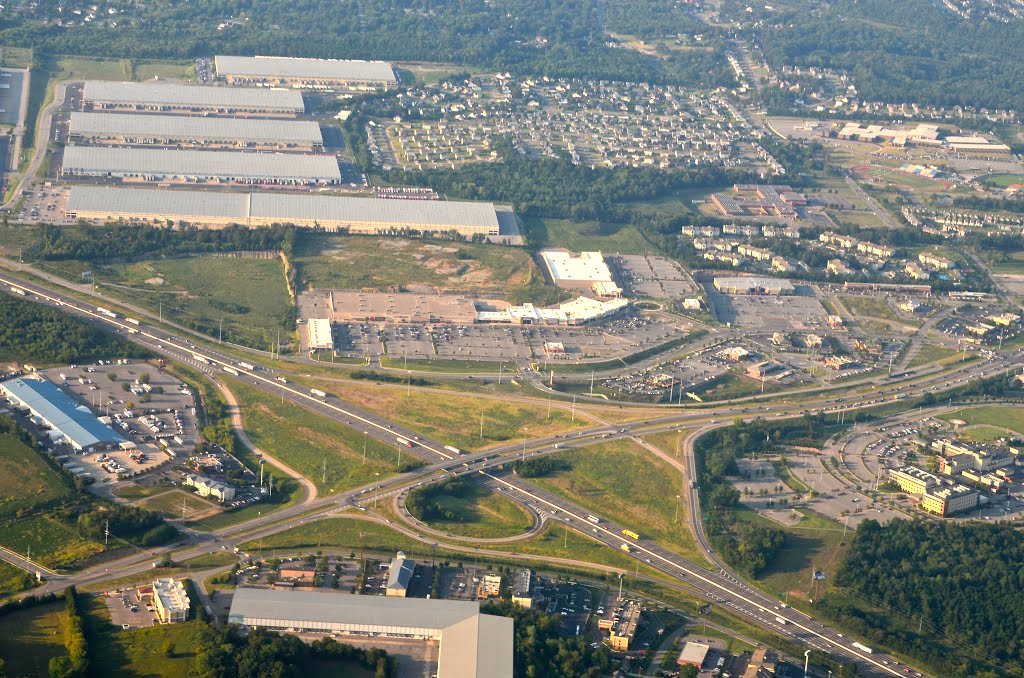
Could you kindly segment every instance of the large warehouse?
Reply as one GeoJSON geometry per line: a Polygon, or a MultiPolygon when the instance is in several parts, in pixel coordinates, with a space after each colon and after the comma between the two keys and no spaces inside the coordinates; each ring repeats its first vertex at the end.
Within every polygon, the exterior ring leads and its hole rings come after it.
{"type": "Polygon", "coordinates": [[[436,675],[440,678],[511,678],[513,674],[513,622],[511,618],[481,614],[478,602],[466,601],[354,595],[340,593],[273,590],[239,587],[233,595],[228,621],[249,628],[262,628],[292,632],[337,633],[365,636],[387,636],[438,642],[436,675]]]}
{"type": "Polygon", "coordinates": [[[149,145],[177,145],[268,149],[321,150],[323,145],[322,133],[318,124],[312,121],[284,120],[260,118],[228,118],[94,112],[72,112],[70,116],[69,135],[72,142],[80,142],[149,145]]]}
{"type": "Polygon", "coordinates": [[[110,177],[144,181],[233,182],[252,184],[312,185],[340,183],[341,177],[338,162],[334,155],[311,155],[222,151],[76,146],[68,146],[64,151],[62,173],[67,176],[110,177]]]}
{"type": "MultiPolygon", "coordinates": [[[[445,201],[410,201],[354,197],[280,193],[237,193],[185,190],[171,190],[81,186],[73,186],[65,209],[67,217],[101,221],[121,220],[150,222],[183,221],[197,226],[221,227],[233,224],[260,226],[285,223],[305,227],[317,227],[330,231],[345,229],[356,234],[383,234],[408,231],[433,232],[455,231],[467,237],[477,234],[498,235],[499,226],[494,206],[489,203],[445,201]]],[[[251,158],[256,154],[233,154],[251,158]]],[[[204,156],[212,153],[198,151],[204,156]]]]}
{"type": "Polygon", "coordinates": [[[564,249],[547,249],[539,251],[540,256],[553,283],[560,288],[567,289],[593,290],[600,297],[620,297],[623,290],[615,283],[611,272],[601,252],[584,252],[574,254],[564,249]]]}
{"type": "Polygon", "coordinates": [[[714,286],[717,291],[723,294],[736,295],[770,295],[777,296],[794,294],[795,290],[794,286],[789,280],[764,277],[742,277],[714,277],[714,286]]]}
{"type": "Polygon", "coordinates": [[[8,397],[15,406],[27,408],[37,422],[49,427],[48,435],[56,442],[65,442],[78,451],[93,451],[115,447],[127,440],[101,421],[84,406],[77,403],[66,393],[47,380],[20,377],[0,383],[0,393],[8,397]]]}
{"type": "Polygon", "coordinates": [[[215,59],[216,75],[230,83],[257,84],[272,84],[319,89],[333,87],[366,88],[389,88],[398,84],[392,65],[381,61],[341,60],[259,56],[251,57],[217,55],[215,59]]]}
{"type": "Polygon", "coordinates": [[[297,91],[281,89],[241,89],[226,87],[156,83],[86,81],[83,90],[83,104],[86,108],[141,111],[147,110],[169,112],[271,115],[276,116],[295,116],[305,111],[302,95],[297,91]]]}

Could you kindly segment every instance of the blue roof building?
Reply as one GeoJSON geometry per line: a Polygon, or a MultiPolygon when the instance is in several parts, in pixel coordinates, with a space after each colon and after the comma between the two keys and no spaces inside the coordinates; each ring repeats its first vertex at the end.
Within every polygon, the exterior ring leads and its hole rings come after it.
{"type": "Polygon", "coordinates": [[[76,450],[85,451],[110,447],[127,441],[109,426],[100,421],[86,406],[78,404],[66,393],[49,381],[37,379],[19,377],[0,384],[0,390],[17,405],[29,409],[32,415],[63,436],[66,441],[76,450]]]}

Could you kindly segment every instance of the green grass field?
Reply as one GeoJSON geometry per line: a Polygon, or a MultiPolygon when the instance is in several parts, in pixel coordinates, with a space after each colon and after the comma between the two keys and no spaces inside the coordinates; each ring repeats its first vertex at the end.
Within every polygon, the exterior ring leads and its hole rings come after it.
{"type": "Polygon", "coordinates": [[[684,507],[680,498],[678,516],[676,495],[685,495],[681,473],[631,441],[619,440],[575,450],[557,453],[552,457],[568,467],[549,476],[531,479],[539,486],[568,499],[600,516],[606,516],[648,538],[699,563],[705,562],[690,531],[686,528],[684,507]]]}
{"type": "Polygon", "coordinates": [[[195,78],[195,65],[191,62],[147,62],[135,64],[135,79],[141,81],[150,80],[154,78],[186,80],[195,78]]]}
{"type": "Polygon", "coordinates": [[[28,447],[12,434],[0,435],[0,516],[11,515],[21,510],[30,510],[35,506],[70,494],[71,490],[60,475],[43,460],[38,453],[28,447]]]}
{"type": "Polygon", "coordinates": [[[103,544],[83,539],[76,530],[44,515],[38,515],[32,518],[12,521],[0,526],[0,544],[24,556],[30,549],[32,559],[52,569],[73,567],[80,561],[105,550],[103,544]]]}
{"type": "Polygon", "coordinates": [[[138,502],[139,506],[148,510],[156,512],[169,519],[181,519],[183,500],[185,507],[185,518],[189,519],[194,515],[214,509],[221,508],[216,503],[202,498],[191,492],[177,489],[173,489],[157,496],[138,502]]]}
{"type": "Polygon", "coordinates": [[[539,247],[563,247],[573,251],[592,250],[599,250],[607,254],[643,254],[657,252],[656,248],[648,243],[636,228],[630,225],[592,222],[576,222],[564,220],[532,218],[525,220],[524,229],[530,244],[539,247]]]}
{"type": "Polygon", "coordinates": [[[50,658],[67,655],[64,643],[64,630],[67,618],[64,600],[13,612],[0,618],[0,656],[5,662],[5,675],[35,677],[49,675],[48,666],[50,658]]]}
{"type": "Polygon", "coordinates": [[[1020,275],[1024,273],[1024,251],[1019,250],[1006,253],[1007,260],[993,263],[990,267],[993,273],[1000,274],[1020,275]]]}
{"type": "Polygon", "coordinates": [[[189,325],[214,337],[219,337],[222,327],[224,340],[266,349],[275,341],[279,333],[286,336],[292,332],[294,308],[288,295],[282,262],[278,259],[258,259],[194,257],[93,267],[93,277],[99,284],[104,293],[147,308],[154,312],[162,310],[163,316],[189,325]]]}
{"type": "MultiPolygon", "coordinates": [[[[826,581],[818,583],[817,594],[823,594],[845,550],[842,525],[808,509],[796,509],[804,516],[796,526],[783,526],[759,515],[754,511],[744,509],[737,511],[737,519],[779,529],[786,533],[786,543],[759,578],[763,588],[782,598],[788,593],[793,597],[806,599],[815,597],[811,576],[814,570],[823,570],[826,574],[826,581]]],[[[847,537],[852,538],[852,531],[847,537]]]]}
{"type": "Polygon", "coordinates": [[[497,493],[475,483],[466,483],[464,496],[457,497],[442,493],[435,494],[432,500],[461,517],[456,521],[426,521],[432,528],[456,535],[469,537],[496,538],[518,535],[529,529],[533,521],[524,509],[497,493]]]}
{"type": "Polygon", "coordinates": [[[142,499],[158,494],[164,493],[174,488],[171,484],[148,486],[150,487],[141,486],[133,482],[121,482],[114,488],[113,493],[117,497],[131,501],[142,499]]]}
{"type": "Polygon", "coordinates": [[[961,354],[954,349],[948,348],[944,346],[932,344],[926,344],[910,362],[907,367],[912,368],[936,362],[944,365],[950,360],[959,357],[961,354]]]}
{"type": "Polygon", "coordinates": [[[155,626],[147,628],[124,630],[111,624],[108,610],[101,596],[91,596],[82,600],[83,616],[87,641],[89,645],[90,675],[118,678],[138,678],[142,676],[158,676],[162,678],[186,678],[190,673],[194,660],[190,637],[197,622],[188,622],[155,626]],[[165,649],[168,642],[173,645],[172,655],[168,657],[165,649]]]}
{"type": "Polygon", "coordinates": [[[467,451],[481,450],[496,444],[535,438],[585,427],[589,423],[579,415],[573,422],[571,413],[552,407],[549,417],[546,405],[478,398],[473,396],[453,393],[440,396],[434,392],[407,390],[403,386],[377,385],[368,383],[318,382],[316,387],[350,402],[358,403],[361,407],[441,441],[467,451]],[[483,437],[481,437],[481,416],[483,420],[483,437]]]}
{"type": "Polygon", "coordinates": [[[969,425],[987,425],[1005,430],[1008,429],[1016,433],[1024,433],[1024,408],[1017,407],[989,406],[962,409],[947,413],[940,418],[945,420],[958,419],[965,421],[969,425]]]}
{"type": "Polygon", "coordinates": [[[218,550],[181,561],[177,561],[173,567],[164,567],[147,570],[134,574],[112,579],[106,579],[95,583],[78,586],[78,591],[96,593],[121,588],[127,588],[143,584],[151,583],[154,577],[177,577],[184,576],[189,577],[194,573],[200,572],[230,565],[238,561],[234,553],[218,550]]]}
{"type": "Polygon", "coordinates": [[[544,278],[529,253],[521,249],[464,243],[437,243],[399,239],[321,234],[302,234],[293,259],[306,286],[316,289],[394,289],[416,284],[463,290],[500,289],[524,284],[544,278]]]}
{"type": "Polygon", "coordinates": [[[1005,429],[1000,427],[985,425],[977,425],[960,429],[957,433],[957,437],[967,441],[981,443],[992,443],[1002,439],[1006,439],[1013,435],[1005,429]]]}
{"type": "Polygon", "coordinates": [[[1012,185],[1017,184],[1024,183],[1024,175],[1016,174],[997,174],[980,178],[983,182],[988,183],[1001,188],[1006,188],[1012,185]]]}
{"type": "Polygon", "coordinates": [[[4,561],[0,561],[0,597],[32,588],[36,585],[36,580],[34,576],[27,572],[4,561]]]}
{"type": "Polygon", "coordinates": [[[866,296],[854,296],[843,296],[839,299],[847,309],[856,316],[865,316],[885,320],[900,320],[884,299],[866,296]]]}
{"type": "MultiPolygon", "coordinates": [[[[226,382],[242,406],[245,430],[254,444],[316,483],[321,492],[341,491],[386,478],[397,471],[398,447],[384,444],[364,435],[361,430],[341,425],[293,404],[281,401],[235,379],[227,379],[226,382]],[[364,439],[366,444],[366,457],[363,463],[364,439]],[[324,475],[325,459],[326,463],[326,481],[324,475]]],[[[412,461],[411,456],[405,453],[403,461],[412,461]]]]}

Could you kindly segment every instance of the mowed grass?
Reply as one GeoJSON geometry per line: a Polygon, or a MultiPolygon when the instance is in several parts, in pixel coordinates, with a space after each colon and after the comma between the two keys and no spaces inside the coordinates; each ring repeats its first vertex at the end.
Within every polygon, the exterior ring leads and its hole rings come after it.
{"type": "Polygon", "coordinates": [[[907,368],[913,368],[935,362],[940,364],[944,364],[951,359],[958,357],[960,353],[953,349],[944,346],[932,344],[926,344],[910,362],[907,368]]]}
{"type": "Polygon", "coordinates": [[[0,525],[0,544],[24,556],[30,551],[32,560],[52,569],[71,568],[79,561],[104,551],[104,544],[85,539],[74,529],[52,518],[42,515],[38,515],[29,519],[9,521],[6,525],[0,525]]]}
{"type": "Polygon", "coordinates": [[[314,289],[392,289],[416,284],[463,290],[498,289],[525,284],[543,277],[530,255],[522,249],[465,243],[435,243],[416,240],[322,234],[302,234],[293,259],[305,284],[314,289]]]}
{"type": "Polygon", "coordinates": [[[957,419],[963,420],[969,425],[986,425],[999,428],[1004,431],[1008,429],[1016,433],[1024,433],[1024,408],[1017,407],[984,406],[980,407],[961,409],[945,414],[941,418],[946,420],[957,419]]]}
{"type": "Polygon", "coordinates": [[[174,487],[170,485],[141,486],[133,482],[121,482],[114,488],[113,493],[117,497],[131,501],[142,499],[166,492],[174,487]]]}
{"type": "Polygon", "coordinates": [[[0,438],[0,516],[6,516],[67,495],[71,490],[60,475],[45,462],[36,451],[31,449],[12,434],[2,434],[0,438]]]}
{"type": "Polygon", "coordinates": [[[67,622],[64,600],[60,600],[24,610],[15,611],[0,618],[0,656],[5,662],[5,675],[34,677],[49,675],[48,664],[51,658],[68,655],[64,645],[64,632],[67,622]]]}
{"type": "Polygon", "coordinates": [[[685,521],[685,509],[680,498],[678,517],[676,495],[685,495],[681,472],[629,440],[617,440],[575,450],[555,454],[552,458],[564,464],[565,468],[549,476],[531,479],[535,484],[570,500],[597,515],[606,517],[698,563],[705,562],[685,521]]]}
{"type": "Polygon", "coordinates": [[[154,78],[168,79],[187,80],[195,78],[195,64],[192,62],[149,62],[145,63],[137,63],[135,67],[135,79],[141,81],[150,80],[154,78]]]}
{"type": "Polygon", "coordinates": [[[967,441],[981,443],[990,443],[1009,438],[1012,434],[1005,429],[1000,427],[985,425],[977,425],[968,427],[961,429],[957,432],[957,437],[967,441]]]}
{"type": "Polygon", "coordinates": [[[83,598],[82,604],[86,638],[89,645],[90,674],[107,678],[137,678],[141,676],[159,676],[163,678],[185,678],[189,676],[194,662],[194,654],[190,638],[198,622],[188,622],[155,626],[147,628],[124,630],[111,624],[109,612],[101,595],[83,598]],[[165,647],[169,643],[173,646],[171,657],[166,654],[165,647]]]}
{"type": "Polygon", "coordinates": [[[316,387],[442,442],[466,451],[482,450],[496,444],[526,440],[569,431],[590,425],[585,417],[577,416],[574,422],[571,412],[552,407],[549,416],[546,404],[502,401],[452,393],[439,394],[434,392],[409,390],[402,386],[332,382],[320,382],[316,387]]]}
{"type": "Polygon", "coordinates": [[[288,294],[282,262],[278,259],[260,259],[193,257],[110,265],[94,269],[94,279],[101,283],[104,292],[157,312],[161,309],[164,317],[188,324],[214,337],[220,337],[223,330],[223,339],[266,349],[277,339],[278,334],[287,335],[293,330],[293,305],[288,294]]]}
{"type": "Polygon", "coordinates": [[[626,224],[614,224],[599,222],[577,222],[564,220],[532,218],[526,220],[524,224],[525,233],[531,245],[549,247],[563,247],[574,251],[599,250],[607,254],[644,254],[658,251],[655,247],[648,243],[634,226],[626,224]]]}
{"type": "Polygon", "coordinates": [[[467,482],[463,491],[465,496],[454,496],[444,493],[438,493],[433,496],[431,501],[442,506],[461,518],[454,521],[424,521],[432,528],[460,536],[486,538],[498,538],[518,535],[528,530],[532,525],[532,519],[525,510],[500,494],[474,482],[467,482]]]}
{"type": "MultiPolygon", "coordinates": [[[[316,483],[319,490],[324,493],[346,490],[386,478],[398,471],[398,448],[365,436],[361,430],[345,426],[293,404],[270,396],[235,379],[225,379],[228,385],[240,403],[246,432],[255,445],[316,483]],[[364,439],[366,443],[365,464],[363,460],[364,439]]],[[[406,452],[403,461],[411,461],[412,457],[406,452]]]]}
{"type": "Polygon", "coordinates": [[[173,489],[157,496],[139,502],[138,506],[158,513],[168,519],[181,519],[183,502],[185,510],[185,518],[187,519],[197,514],[220,508],[218,504],[204,499],[192,493],[183,490],[173,489]]]}
{"type": "Polygon", "coordinates": [[[990,267],[993,272],[997,274],[1001,274],[1020,275],[1024,274],[1024,251],[1019,250],[1006,253],[1007,260],[993,263],[990,267]]]}
{"type": "Polygon", "coordinates": [[[106,579],[95,583],[87,584],[78,587],[79,591],[86,592],[101,592],[151,583],[154,577],[177,577],[223,567],[235,563],[239,559],[231,552],[218,550],[181,561],[177,561],[173,567],[164,567],[142,571],[134,574],[112,579],[106,579]]]}

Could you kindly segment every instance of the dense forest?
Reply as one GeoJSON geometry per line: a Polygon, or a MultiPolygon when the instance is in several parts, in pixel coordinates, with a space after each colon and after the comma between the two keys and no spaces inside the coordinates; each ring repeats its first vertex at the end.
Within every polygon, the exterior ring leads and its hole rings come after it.
{"type": "Polygon", "coordinates": [[[510,617],[514,620],[515,629],[514,648],[514,675],[519,678],[594,678],[610,674],[612,663],[608,650],[603,646],[596,649],[589,647],[585,636],[565,637],[559,631],[560,617],[544,614],[538,610],[528,609],[508,601],[481,604],[481,613],[510,617]]]}
{"type": "Polygon", "coordinates": [[[820,608],[825,615],[871,642],[880,643],[928,662],[933,672],[950,678],[996,676],[991,667],[1018,676],[1024,669],[1024,543],[1015,527],[1005,525],[940,523],[897,519],[883,526],[870,519],[860,524],[835,576],[838,593],[822,599],[820,608]]]}
{"type": "Polygon", "coordinates": [[[74,363],[94,361],[101,358],[108,359],[112,357],[144,358],[150,355],[145,349],[106,332],[93,325],[69,316],[56,310],[4,294],[0,294],[0,360],[15,360],[21,362],[74,363]]]}
{"type": "MultiPolygon", "coordinates": [[[[608,44],[607,30],[650,32],[652,22],[640,23],[628,18],[645,15],[648,3],[641,0],[506,0],[498,4],[487,0],[457,0],[441,3],[425,0],[361,0],[358,4],[334,3],[323,0],[296,0],[286,3],[253,3],[246,0],[163,0],[137,5],[121,4],[114,28],[104,19],[67,28],[54,24],[61,0],[43,0],[20,12],[6,11],[0,24],[0,43],[59,53],[110,57],[187,59],[220,53],[447,62],[516,73],[597,79],[718,85],[733,82],[720,50],[704,50],[653,56],[608,44]]],[[[664,23],[661,33],[691,33],[698,24],[688,11],[668,10],[668,0],[658,0],[664,7],[656,19],[664,23]]]]}
{"type": "Polygon", "coordinates": [[[295,228],[288,226],[280,226],[249,228],[234,225],[223,229],[204,229],[189,227],[176,229],[132,224],[109,224],[100,229],[90,226],[65,227],[50,225],[41,225],[38,240],[22,252],[23,260],[74,260],[95,261],[185,254],[238,251],[283,251],[290,253],[294,244],[295,228]]]}
{"type": "Polygon", "coordinates": [[[856,2],[797,0],[781,5],[755,5],[737,0],[725,0],[722,13],[745,18],[750,38],[760,43],[767,62],[776,68],[786,65],[831,68],[849,73],[858,89],[858,98],[871,101],[908,102],[948,107],[963,106],[1021,110],[1024,106],[1024,22],[1018,19],[1005,22],[988,19],[980,8],[970,19],[964,19],[931,0],[905,0],[896,4],[887,0],[860,0],[856,2]]]}

